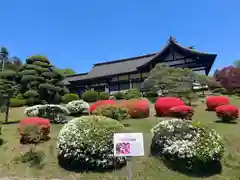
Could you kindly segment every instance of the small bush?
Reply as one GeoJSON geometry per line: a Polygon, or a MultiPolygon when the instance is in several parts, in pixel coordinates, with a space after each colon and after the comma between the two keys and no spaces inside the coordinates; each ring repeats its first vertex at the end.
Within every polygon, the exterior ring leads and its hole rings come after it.
{"type": "Polygon", "coordinates": [[[224,96],[209,96],[208,98],[207,96],[206,103],[207,108],[206,109],[210,111],[215,111],[215,108],[219,106],[229,104],[230,102],[228,98],[224,96]]]}
{"type": "Polygon", "coordinates": [[[11,98],[10,101],[10,107],[20,107],[25,105],[26,103],[27,102],[23,99],[15,98],[11,98]]]}
{"type": "Polygon", "coordinates": [[[219,106],[215,109],[216,111],[217,116],[223,121],[226,122],[232,121],[237,119],[239,115],[239,111],[237,107],[229,104],[230,105],[223,105],[219,106]]]}
{"type": "Polygon", "coordinates": [[[137,89],[130,89],[126,91],[125,94],[125,99],[129,100],[130,99],[136,99],[141,98],[141,94],[139,90],[137,89]]]}
{"type": "Polygon", "coordinates": [[[94,102],[98,100],[98,92],[90,90],[89,91],[85,91],[82,95],[82,99],[87,102],[94,102]]]}
{"type": "Polygon", "coordinates": [[[30,91],[27,91],[24,93],[24,97],[27,98],[31,97],[35,97],[39,96],[39,93],[37,91],[33,90],[28,90],[30,91]]]}
{"type": "Polygon", "coordinates": [[[15,161],[22,161],[20,162],[24,163],[28,164],[29,167],[42,167],[44,158],[45,158],[45,153],[42,151],[36,151],[34,147],[30,148],[30,150],[26,152],[21,154],[18,158],[15,159],[15,161]]]}
{"type": "Polygon", "coordinates": [[[224,88],[219,87],[219,88],[214,89],[213,88],[212,93],[219,93],[220,94],[225,92],[228,91],[224,88]]]}
{"type": "Polygon", "coordinates": [[[116,104],[116,101],[114,100],[100,100],[98,101],[93,104],[91,104],[89,110],[91,114],[95,109],[99,107],[99,106],[112,104],[116,104]]]}
{"type": "Polygon", "coordinates": [[[75,100],[79,100],[79,98],[78,94],[70,93],[66,94],[62,97],[62,99],[63,103],[67,104],[68,103],[75,100]]]}
{"type": "Polygon", "coordinates": [[[78,115],[80,114],[89,112],[89,107],[90,107],[88,103],[82,100],[77,100],[69,102],[66,106],[70,113],[70,115],[78,115]]]}
{"type": "Polygon", "coordinates": [[[25,112],[25,116],[26,115],[30,117],[40,117],[49,119],[52,123],[65,123],[67,122],[67,118],[66,117],[69,113],[68,109],[65,107],[60,105],[46,104],[44,105],[37,105],[30,107],[26,108],[25,112]]]}
{"type": "Polygon", "coordinates": [[[21,142],[26,143],[38,143],[42,140],[46,140],[50,131],[50,123],[48,119],[45,119],[37,117],[28,117],[30,118],[26,118],[21,121],[18,129],[20,133],[21,137],[21,142]]]}
{"type": "Polygon", "coordinates": [[[120,106],[116,104],[112,105],[108,104],[110,105],[104,105],[99,107],[93,111],[93,114],[96,115],[100,115],[114,119],[118,120],[119,121],[125,119],[129,117],[128,109],[126,108],[120,107],[120,106]]]}
{"type": "Polygon", "coordinates": [[[149,116],[150,109],[149,102],[147,100],[141,99],[133,99],[131,100],[127,100],[123,101],[120,103],[122,107],[124,107],[128,109],[129,113],[131,118],[145,118],[149,116]]]}
{"type": "Polygon", "coordinates": [[[117,99],[115,100],[120,100],[125,99],[125,94],[122,92],[117,92],[112,95],[117,99]]]}
{"type": "Polygon", "coordinates": [[[194,113],[194,111],[192,107],[183,105],[179,105],[181,106],[176,106],[172,107],[169,111],[170,111],[170,115],[173,117],[179,118],[181,119],[192,120],[192,117],[194,113]]]}
{"type": "Polygon", "coordinates": [[[150,91],[148,91],[144,93],[144,96],[148,98],[151,97],[158,97],[157,93],[150,91]]]}
{"type": "Polygon", "coordinates": [[[83,117],[76,118],[68,122],[60,131],[57,140],[57,151],[59,156],[60,164],[66,164],[70,165],[74,167],[83,168],[86,170],[114,168],[126,163],[126,157],[114,157],[113,152],[113,134],[122,130],[123,125],[117,121],[110,118],[105,117],[101,116],[81,116],[83,117]]]}
{"type": "Polygon", "coordinates": [[[159,156],[166,162],[170,165],[175,169],[182,170],[188,170],[201,172],[206,166],[209,167],[214,162],[219,162],[219,164],[224,151],[223,142],[222,138],[217,134],[215,130],[207,128],[198,123],[189,123],[185,121],[178,119],[174,119],[170,120],[164,120],[159,123],[152,129],[153,135],[152,141],[151,150],[152,155],[159,156]]]}
{"type": "Polygon", "coordinates": [[[0,126],[0,145],[4,144],[3,143],[2,134],[2,126],[0,126]]]}
{"type": "Polygon", "coordinates": [[[169,116],[170,114],[170,109],[175,106],[180,106],[185,105],[183,101],[179,98],[173,97],[161,97],[156,100],[155,105],[156,115],[160,117],[163,116],[169,116]]]}
{"type": "Polygon", "coordinates": [[[30,97],[24,100],[26,100],[26,105],[28,106],[32,106],[36,104],[39,104],[40,103],[40,99],[37,97],[30,97]]]}
{"type": "Polygon", "coordinates": [[[100,92],[99,95],[99,100],[108,100],[110,98],[110,94],[107,92],[100,92]]]}

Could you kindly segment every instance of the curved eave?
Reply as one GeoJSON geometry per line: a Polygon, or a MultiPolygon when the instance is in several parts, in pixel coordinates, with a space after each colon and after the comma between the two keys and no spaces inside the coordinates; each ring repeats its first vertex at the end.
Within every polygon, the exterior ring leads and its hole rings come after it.
{"type": "Polygon", "coordinates": [[[209,59],[209,63],[207,67],[206,68],[206,75],[208,75],[212,67],[217,56],[217,54],[212,54],[208,56],[212,58],[209,59]]]}
{"type": "Polygon", "coordinates": [[[151,61],[144,63],[146,64],[142,64],[142,65],[137,67],[137,69],[139,69],[148,65],[154,60],[158,57],[162,55],[169,47],[170,49],[170,46],[174,46],[187,53],[187,54],[191,54],[200,56],[205,57],[210,57],[208,58],[211,62],[211,58],[213,61],[211,64],[213,64],[213,63],[217,55],[218,54],[213,54],[202,52],[196,51],[196,50],[185,47],[179,44],[174,40],[171,37],[168,41],[168,43],[163,47],[161,51],[154,56],[151,61]]]}
{"type": "Polygon", "coordinates": [[[194,54],[198,55],[202,56],[200,55],[211,56],[215,56],[218,54],[214,54],[202,52],[197,51],[193,49],[188,48],[181,45],[175,41],[172,41],[172,44],[176,46],[180,49],[183,49],[181,50],[194,54]]]}

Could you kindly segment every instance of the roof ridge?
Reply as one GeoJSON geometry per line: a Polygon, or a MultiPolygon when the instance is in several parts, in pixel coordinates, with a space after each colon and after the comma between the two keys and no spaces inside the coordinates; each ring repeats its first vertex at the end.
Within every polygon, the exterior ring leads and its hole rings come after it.
{"type": "Polygon", "coordinates": [[[103,62],[101,63],[97,63],[92,66],[98,66],[102,65],[115,63],[127,61],[131,60],[135,60],[141,58],[152,56],[157,54],[159,52],[154,52],[156,53],[151,53],[139,56],[127,58],[125,58],[117,60],[103,62]]]}
{"type": "Polygon", "coordinates": [[[79,73],[67,76],[66,77],[66,78],[71,77],[83,75],[87,75],[89,73],[87,72],[83,73],[79,73]]]}

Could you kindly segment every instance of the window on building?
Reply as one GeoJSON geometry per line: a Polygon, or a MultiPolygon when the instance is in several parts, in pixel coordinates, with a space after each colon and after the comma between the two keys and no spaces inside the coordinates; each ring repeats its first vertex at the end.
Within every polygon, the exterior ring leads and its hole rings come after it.
{"type": "Polygon", "coordinates": [[[94,90],[98,92],[104,92],[105,90],[105,86],[97,86],[99,87],[94,87],[94,90]]]}
{"type": "Polygon", "coordinates": [[[141,82],[133,82],[132,86],[134,87],[132,88],[140,89],[141,85],[141,82]]]}
{"type": "Polygon", "coordinates": [[[140,73],[136,73],[134,74],[130,74],[130,79],[140,79],[141,77],[140,73]]]}
{"type": "Polygon", "coordinates": [[[110,85],[109,86],[109,90],[112,91],[118,91],[118,85],[116,84],[112,84],[110,85]]]}
{"type": "Polygon", "coordinates": [[[130,84],[128,83],[120,83],[119,85],[119,89],[122,90],[130,89],[130,84]]]}
{"type": "Polygon", "coordinates": [[[119,80],[128,80],[128,78],[129,80],[128,75],[121,75],[120,77],[119,75],[119,80]]]}
{"type": "Polygon", "coordinates": [[[144,72],[143,74],[142,72],[142,77],[145,78],[146,78],[150,75],[149,74],[148,72],[144,72]]]}
{"type": "Polygon", "coordinates": [[[81,95],[85,90],[84,86],[83,88],[80,88],[73,90],[73,92],[79,95],[81,95]]]}
{"type": "Polygon", "coordinates": [[[116,77],[112,77],[112,81],[118,81],[118,76],[114,76],[116,77]]]}

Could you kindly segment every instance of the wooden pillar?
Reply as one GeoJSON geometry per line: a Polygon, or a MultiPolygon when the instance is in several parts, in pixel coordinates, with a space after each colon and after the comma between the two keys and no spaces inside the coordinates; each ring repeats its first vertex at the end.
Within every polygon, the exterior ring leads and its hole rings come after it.
{"type": "Polygon", "coordinates": [[[118,91],[120,91],[119,82],[119,76],[117,76],[117,85],[118,91]]]}
{"type": "Polygon", "coordinates": [[[107,85],[105,85],[105,92],[106,92],[110,93],[109,88],[109,84],[110,83],[106,82],[107,85]]]}
{"type": "Polygon", "coordinates": [[[130,74],[128,74],[129,87],[129,89],[132,89],[132,79],[130,78],[130,74]]]}

